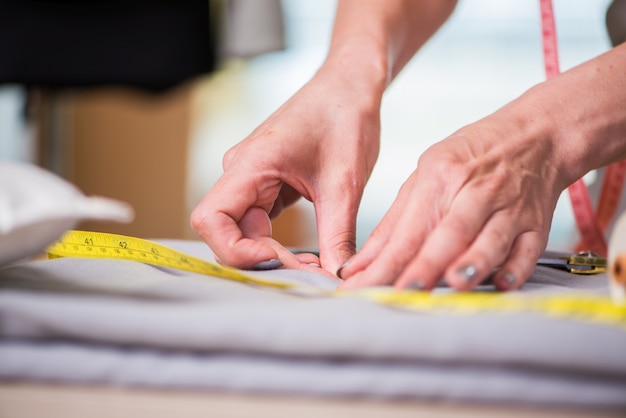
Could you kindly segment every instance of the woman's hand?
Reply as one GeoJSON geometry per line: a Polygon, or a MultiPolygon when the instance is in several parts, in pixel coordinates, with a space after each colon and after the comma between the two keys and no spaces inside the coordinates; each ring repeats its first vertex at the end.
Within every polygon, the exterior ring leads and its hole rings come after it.
{"type": "Polygon", "coordinates": [[[302,256],[294,257],[272,239],[270,220],[302,196],[313,202],[316,215],[322,267],[333,273],[355,250],[356,216],[364,188],[378,155],[380,126],[379,111],[382,92],[373,92],[374,85],[367,87],[345,72],[329,69],[327,64],[316,76],[248,137],[228,151],[223,160],[224,173],[194,211],[191,220],[193,228],[211,247],[220,262],[240,268],[254,268],[259,263],[275,260],[290,268],[300,268],[302,256]]]}
{"type": "Polygon", "coordinates": [[[381,285],[394,285],[399,288],[431,289],[443,278],[451,287],[470,290],[492,274],[497,288],[507,290],[519,288],[533,271],[537,259],[546,246],[552,216],[559,194],[565,186],[556,168],[552,143],[543,131],[533,131],[531,125],[513,124],[510,120],[495,114],[463,129],[427,150],[420,159],[417,168],[404,184],[391,208],[357,255],[340,270],[340,276],[346,280],[341,286],[348,288],[381,285]]]}
{"type": "Polygon", "coordinates": [[[430,289],[443,277],[449,285],[462,290],[471,289],[492,274],[497,288],[506,290],[519,288],[532,273],[537,259],[546,246],[553,213],[559,195],[565,188],[591,170],[626,158],[626,114],[623,110],[626,103],[626,43],[600,56],[536,86],[492,115],[462,129],[423,154],[415,171],[404,185],[391,208],[359,253],[339,270],[346,288],[393,284],[400,288],[411,286],[430,289]]]}

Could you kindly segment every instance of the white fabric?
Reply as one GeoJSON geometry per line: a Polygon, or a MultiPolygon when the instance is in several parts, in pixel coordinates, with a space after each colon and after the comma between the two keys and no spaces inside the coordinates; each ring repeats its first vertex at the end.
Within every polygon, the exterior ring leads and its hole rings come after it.
{"type": "MultiPolygon", "coordinates": [[[[434,400],[521,403],[609,408],[626,412],[626,327],[588,321],[584,318],[546,316],[535,311],[464,314],[410,311],[386,307],[358,297],[301,297],[214,278],[127,261],[62,258],[0,267],[0,379],[67,382],[174,388],[190,388],[332,396],[411,397],[434,400]]],[[[0,168],[0,260],[6,262],[39,251],[77,221],[85,218],[127,220],[131,212],[127,206],[115,202],[85,197],[71,185],[35,167],[1,163],[0,168]]],[[[539,266],[521,293],[558,294],[608,294],[607,275],[583,277],[539,266]]],[[[302,271],[278,270],[250,273],[262,278],[301,283],[332,290],[338,281],[302,271]]],[[[167,245],[212,261],[213,257],[204,242],[166,241],[167,245]]]]}
{"type": "Polygon", "coordinates": [[[129,206],[120,202],[100,197],[86,197],[73,185],[53,174],[31,164],[11,162],[0,162],[0,266],[41,252],[45,247],[61,236],[63,232],[74,227],[80,220],[107,220],[125,222],[132,220],[133,212],[129,206]]]}
{"type": "MultiPolygon", "coordinates": [[[[139,386],[212,389],[266,393],[290,393],[331,396],[410,397],[438,400],[525,403],[626,409],[626,328],[591,322],[580,317],[558,318],[533,312],[483,313],[467,315],[438,312],[418,312],[386,307],[360,298],[300,297],[200,275],[124,261],[63,258],[0,268],[0,378],[139,386]]],[[[522,293],[581,294],[608,294],[607,275],[583,277],[539,266],[522,293]]],[[[252,273],[259,277],[309,284],[331,289],[337,282],[326,277],[300,271],[280,270],[252,273]]],[[[196,256],[212,259],[205,244],[197,242],[171,241],[165,243],[196,256]]]]}

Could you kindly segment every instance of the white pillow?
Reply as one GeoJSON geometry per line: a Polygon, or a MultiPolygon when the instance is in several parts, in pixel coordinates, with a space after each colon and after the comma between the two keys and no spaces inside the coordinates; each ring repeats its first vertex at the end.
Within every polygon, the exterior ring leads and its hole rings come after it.
{"type": "Polygon", "coordinates": [[[40,253],[50,244],[62,236],[65,231],[74,227],[82,220],[105,220],[123,222],[130,222],[134,216],[132,208],[127,204],[110,199],[99,197],[87,197],[73,185],[57,176],[32,164],[12,162],[0,162],[0,266],[40,253]]]}

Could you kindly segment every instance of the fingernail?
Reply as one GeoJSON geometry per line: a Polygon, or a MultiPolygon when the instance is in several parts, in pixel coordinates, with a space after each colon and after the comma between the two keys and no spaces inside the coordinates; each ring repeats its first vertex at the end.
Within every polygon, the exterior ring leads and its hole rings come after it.
{"type": "Polygon", "coordinates": [[[258,270],[256,271],[268,270],[277,269],[283,266],[283,263],[278,259],[269,259],[271,260],[266,260],[258,263],[251,267],[251,270],[258,270]]]}
{"type": "Polygon", "coordinates": [[[473,279],[477,277],[478,271],[476,267],[472,265],[467,265],[457,270],[457,274],[462,278],[464,282],[468,283],[472,281],[473,279]]]}
{"type": "Polygon", "coordinates": [[[317,263],[309,263],[309,265],[314,267],[321,268],[321,265],[317,263]]]}
{"type": "Polygon", "coordinates": [[[320,253],[318,250],[304,249],[290,249],[290,252],[295,255],[302,254],[312,254],[318,257],[319,258],[320,257],[320,253]]]}
{"type": "Polygon", "coordinates": [[[512,273],[511,272],[507,272],[500,276],[499,280],[500,284],[506,288],[512,288],[515,284],[516,280],[516,276],[512,273]]]}
{"type": "Polygon", "coordinates": [[[341,264],[336,273],[336,276],[341,279],[343,279],[343,278],[341,274],[343,269],[348,266],[348,265],[352,259],[352,257],[349,258],[341,264]]]}
{"type": "Polygon", "coordinates": [[[412,290],[423,290],[425,289],[425,285],[423,281],[419,280],[416,280],[412,282],[407,286],[407,289],[412,290]]]}

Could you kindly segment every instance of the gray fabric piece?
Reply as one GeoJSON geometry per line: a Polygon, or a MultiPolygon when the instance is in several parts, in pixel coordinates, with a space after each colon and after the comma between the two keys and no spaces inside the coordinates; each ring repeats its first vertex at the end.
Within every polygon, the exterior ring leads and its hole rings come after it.
{"type": "MultiPolygon", "coordinates": [[[[462,315],[451,313],[419,312],[387,307],[356,297],[337,298],[297,296],[214,278],[124,261],[62,258],[0,269],[0,378],[48,380],[173,387],[194,387],[231,390],[394,397],[408,396],[435,399],[522,402],[626,408],[626,329],[615,326],[547,316],[534,312],[462,315]]],[[[523,293],[607,294],[607,276],[582,277],[546,268],[538,268],[523,293]]],[[[252,275],[332,289],[337,284],[332,279],[300,271],[276,270],[252,275]]],[[[204,258],[211,258],[204,244],[172,241],[165,243],[204,258]]]]}
{"type": "Polygon", "coordinates": [[[331,396],[363,396],[386,399],[411,398],[443,399],[447,401],[460,401],[611,408],[624,408],[625,389],[614,381],[600,376],[561,375],[539,369],[494,367],[486,365],[397,361],[393,362],[314,358],[294,359],[224,353],[205,354],[201,353],[159,351],[155,350],[59,343],[35,344],[20,342],[7,342],[0,345],[1,377],[8,378],[33,379],[39,381],[68,381],[84,384],[110,384],[120,386],[145,386],[163,388],[205,389],[242,392],[331,396]]]}

